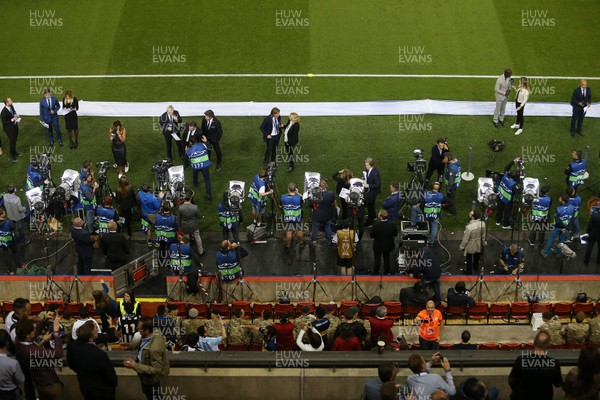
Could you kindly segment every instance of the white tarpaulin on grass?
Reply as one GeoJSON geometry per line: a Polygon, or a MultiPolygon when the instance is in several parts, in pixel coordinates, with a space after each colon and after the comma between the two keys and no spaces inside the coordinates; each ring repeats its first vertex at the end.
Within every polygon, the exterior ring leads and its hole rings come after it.
{"type": "MultiPolygon", "coordinates": [[[[213,110],[217,116],[267,116],[273,107],[278,107],[284,116],[294,111],[302,116],[360,116],[434,114],[443,115],[492,116],[495,108],[495,102],[458,101],[446,100],[427,100],[344,102],[176,102],[172,103],[160,102],[101,102],[80,100],[78,115],[83,116],[120,117],[156,117],[164,113],[168,105],[172,105],[184,116],[199,116],[209,109],[213,110]]],[[[555,116],[566,117],[572,115],[572,107],[567,103],[526,103],[525,116],[555,116]]],[[[39,116],[39,103],[34,103],[15,103],[16,112],[23,116],[39,116]]],[[[592,106],[587,111],[587,117],[600,118],[600,108],[592,106]]],[[[514,102],[508,102],[506,109],[506,115],[516,115],[514,102]]]]}

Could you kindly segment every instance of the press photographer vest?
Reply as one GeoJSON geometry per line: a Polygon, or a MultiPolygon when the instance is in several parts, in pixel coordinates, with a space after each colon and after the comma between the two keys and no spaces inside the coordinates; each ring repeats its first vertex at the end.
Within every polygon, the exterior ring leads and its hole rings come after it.
{"type": "Polygon", "coordinates": [[[211,164],[208,155],[208,150],[206,146],[202,143],[197,143],[187,150],[186,155],[187,153],[191,167],[195,170],[199,170],[204,168],[208,168],[211,164]]]}
{"type": "Polygon", "coordinates": [[[547,218],[552,201],[550,197],[545,195],[542,195],[537,199],[533,202],[531,214],[532,216],[532,221],[541,221],[547,218]]]}
{"type": "Polygon", "coordinates": [[[6,220],[0,223],[0,248],[12,247],[14,240],[13,230],[12,229],[10,220],[6,220]]]}
{"type": "MultiPolygon", "coordinates": [[[[123,316],[127,315],[127,313],[125,310],[124,306],[125,302],[121,300],[120,305],[120,311],[123,316]]],[[[140,302],[136,301],[134,304],[133,314],[137,314],[137,310],[139,306],[140,308],[140,302]]]]}
{"type": "Polygon", "coordinates": [[[425,203],[424,210],[425,218],[430,220],[439,218],[441,212],[442,204],[444,197],[442,193],[438,192],[434,192],[428,191],[425,195],[425,203]]]}
{"type": "Polygon", "coordinates": [[[576,160],[571,163],[570,166],[571,171],[568,178],[569,182],[569,186],[575,186],[583,184],[583,176],[585,173],[587,161],[585,160],[576,160]]]}
{"type": "Polygon", "coordinates": [[[43,184],[43,180],[41,175],[39,171],[35,171],[29,166],[28,168],[26,186],[26,190],[28,191],[36,187],[40,187],[42,190],[44,189],[43,184]],[[39,182],[37,186],[36,182],[39,182]]]}
{"type": "Polygon", "coordinates": [[[218,204],[219,218],[220,227],[230,229],[234,228],[238,225],[239,219],[236,213],[226,209],[222,204],[218,204]]]}
{"type": "Polygon", "coordinates": [[[253,179],[249,191],[248,196],[252,201],[254,203],[262,204],[266,204],[267,200],[266,196],[260,197],[259,193],[262,187],[266,189],[266,184],[260,177],[258,173],[253,179]]]}
{"type": "Polygon", "coordinates": [[[444,176],[444,184],[447,188],[451,184],[454,189],[458,188],[460,184],[461,180],[461,169],[460,165],[457,160],[456,162],[447,165],[444,176]],[[454,177],[453,182],[449,182],[451,173],[454,173],[454,177]]]}
{"type": "Polygon", "coordinates": [[[223,280],[224,281],[228,282],[240,277],[241,275],[241,268],[239,264],[235,250],[229,250],[225,253],[221,251],[217,252],[216,259],[217,267],[220,273],[223,280]]]}
{"type": "Polygon", "coordinates": [[[559,205],[556,210],[555,219],[555,227],[564,228],[568,228],[570,224],[574,214],[574,208],[569,204],[564,205],[559,205]]]}
{"type": "Polygon", "coordinates": [[[513,191],[517,181],[512,180],[506,172],[502,179],[498,188],[498,192],[500,200],[505,204],[508,204],[512,199],[513,191]]]}
{"type": "Polygon", "coordinates": [[[521,259],[522,259],[522,254],[520,250],[517,250],[517,251],[514,256],[510,254],[510,250],[508,247],[503,250],[502,257],[503,261],[510,267],[518,267],[521,259]]]}
{"type": "Polygon", "coordinates": [[[96,198],[94,194],[93,187],[90,185],[81,185],[80,190],[80,202],[84,209],[86,210],[90,210],[95,208],[96,204],[96,198]],[[91,200],[87,200],[85,193],[89,192],[93,195],[91,200]]]}
{"type": "Polygon", "coordinates": [[[173,272],[178,273],[182,269],[184,273],[190,273],[192,266],[192,261],[190,255],[190,244],[182,244],[172,243],[169,248],[170,262],[171,268],[173,272]]]}
{"type": "Polygon", "coordinates": [[[110,221],[114,221],[115,214],[115,210],[111,208],[106,208],[102,206],[99,206],[96,212],[98,220],[98,232],[100,235],[109,233],[108,224],[110,221]]]}
{"type": "Polygon", "coordinates": [[[149,214],[156,214],[160,208],[161,200],[154,195],[150,192],[139,191],[138,196],[141,206],[142,216],[145,216],[149,214]]]}
{"type": "Polygon", "coordinates": [[[578,217],[579,213],[580,206],[582,201],[580,196],[576,196],[576,197],[568,199],[568,204],[572,206],[574,210],[574,214],[573,217],[576,218],[578,217]]]}
{"type": "Polygon", "coordinates": [[[169,243],[173,243],[175,240],[176,229],[177,225],[175,216],[171,214],[157,214],[155,218],[155,226],[156,240],[159,242],[169,243]]]}
{"type": "Polygon", "coordinates": [[[283,209],[283,221],[288,223],[293,222],[300,222],[302,217],[302,197],[296,194],[292,195],[286,194],[281,196],[281,202],[283,209]]]}
{"type": "Polygon", "coordinates": [[[338,250],[338,255],[340,259],[349,259],[353,258],[353,240],[355,236],[354,230],[337,230],[338,242],[337,246],[338,250]]]}

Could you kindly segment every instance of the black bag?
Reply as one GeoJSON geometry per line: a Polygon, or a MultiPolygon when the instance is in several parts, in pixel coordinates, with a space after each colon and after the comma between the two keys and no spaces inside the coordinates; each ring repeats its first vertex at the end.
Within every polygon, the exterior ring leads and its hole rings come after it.
{"type": "Polygon", "coordinates": [[[493,151],[496,152],[502,151],[504,147],[504,143],[503,141],[495,140],[491,140],[488,144],[493,151]]]}

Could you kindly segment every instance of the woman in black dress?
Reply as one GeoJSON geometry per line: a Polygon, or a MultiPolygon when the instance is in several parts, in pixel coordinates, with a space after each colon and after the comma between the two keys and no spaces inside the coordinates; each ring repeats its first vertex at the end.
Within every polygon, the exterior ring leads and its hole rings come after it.
{"type": "Polygon", "coordinates": [[[294,151],[294,148],[298,143],[300,126],[299,121],[299,117],[297,113],[291,113],[288,120],[286,124],[283,128],[283,133],[285,148],[288,164],[288,172],[292,172],[294,169],[294,159],[296,155],[294,151]]]}
{"type": "Polygon", "coordinates": [[[126,137],[126,130],[121,124],[118,120],[113,123],[112,127],[109,131],[109,137],[111,141],[112,145],[112,150],[115,161],[115,164],[118,171],[118,175],[119,179],[122,177],[123,173],[128,171],[129,168],[126,155],[126,147],[125,143],[126,137]]]}
{"type": "Polygon", "coordinates": [[[132,221],[133,209],[137,204],[137,198],[133,189],[128,181],[127,177],[123,176],[119,179],[119,186],[116,192],[116,201],[119,206],[119,214],[125,219],[124,226],[127,232],[130,239],[132,235],[131,223],[132,221]]]}
{"type": "Polygon", "coordinates": [[[64,117],[66,128],[69,138],[70,145],[70,149],[76,149],[78,146],[78,117],[77,112],[79,108],[78,100],[75,96],[74,98],[71,90],[66,90],[62,105],[63,109],[72,109],[69,113],[65,114],[64,117]]]}

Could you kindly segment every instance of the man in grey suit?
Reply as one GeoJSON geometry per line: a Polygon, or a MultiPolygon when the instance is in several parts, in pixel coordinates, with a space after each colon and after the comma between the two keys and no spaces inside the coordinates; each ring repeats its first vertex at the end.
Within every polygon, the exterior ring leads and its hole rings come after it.
{"type": "Polygon", "coordinates": [[[495,86],[495,93],[496,105],[493,118],[493,123],[496,128],[505,125],[504,120],[505,110],[509,94],[513,85],[513,81],[511,78],[513,72],[509,69],[505,69],[504,73],[498,77],[495,86]]]}
{"type": "Polygon", "coordinates": [[[25,235],[24,222],[27,210],[22,204],[21,200],[17,194],[15,186],[11,184],[12,185],[8,185],[7,192],[4,196],[4,205],[8,219],[12,221],[17,229],[18,233],[18,238],[21,244],[26,245],[30,243],[30,240],[26,239],[25,235]]]}
{"type": "Polygon", "coordinates": [[[186,191],[184,203],[179,206],[177,214],[179,229],[190,236],[194,240],[199,256],[203,255],[204,253],[203,245],[198,226],[201,215],[197,206],[191,202],[192,198],[192,192],[186,191]]]}

